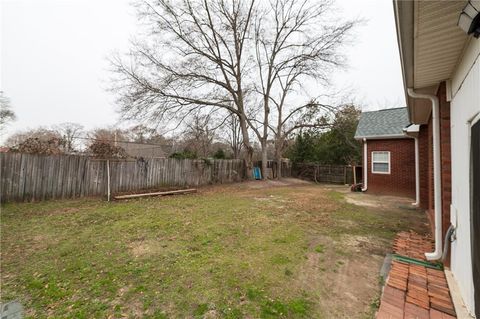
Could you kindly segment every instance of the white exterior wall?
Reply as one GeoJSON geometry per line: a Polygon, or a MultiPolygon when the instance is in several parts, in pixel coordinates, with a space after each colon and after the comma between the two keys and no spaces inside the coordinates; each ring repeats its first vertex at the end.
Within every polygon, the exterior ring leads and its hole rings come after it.
{"type": "Polygon", "coordinates": [[[470,120],[480,112],[480,39],[472,38],[469,43],[451,81],[451,137],[452,193],[451,221],[456,227],[456,241],[452,242],[451,267],[452,273],[458,284],[465,305],[470,313],[474,314],[474,291],[472,274],[470,225],[470,207],[471,203],[470,176],[470,120]]]}

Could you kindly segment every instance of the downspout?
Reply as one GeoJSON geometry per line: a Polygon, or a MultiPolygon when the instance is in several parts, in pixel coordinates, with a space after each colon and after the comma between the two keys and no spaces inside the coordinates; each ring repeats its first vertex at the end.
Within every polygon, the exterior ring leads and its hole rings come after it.
{"type": "Polygon", "coordinates": [[[420,195],[419,168],[419,152],[418,137],[414,137],[415,151],[415,179],[416,195],[416,199],[415,203],[412,204],[417,207],[418,207],[420,202],[420,195]]]}
{"type": "Polygon", "coordinates": [[[363,139],[364,149],[364,170],[363,183],[362,192],[363,192],[367,191],[368,187],[368,162],[367,143],[367,139],[365,138],[363,139]]]}
{"type": "Polygon", "coordinates": [[[405,135],[414,139],[415,164],[415,202],[411,204],[417,208],[420,204],[420,189],[419,156],[419,145],[418,136],[420,128],[420,126],[411,124],[409,125],[403,129],[405,135]]]}
{"type": "Polygon", "coordinates": [[[414,98],[429,99],[432,104],[432,114],[433,136],[433,157],[434,189],[434,228],[435,248],[434,252],[429,253],[425,253],[427,260],[438,260],[442,258],[442,210],[441,187],[441,178],[440,155],[440,138],[439,115],[439,101],[437,96],[428,94],[421,94],[414,92],[413,88],[408,88],[407,92],[410,97],[414,98]]]}

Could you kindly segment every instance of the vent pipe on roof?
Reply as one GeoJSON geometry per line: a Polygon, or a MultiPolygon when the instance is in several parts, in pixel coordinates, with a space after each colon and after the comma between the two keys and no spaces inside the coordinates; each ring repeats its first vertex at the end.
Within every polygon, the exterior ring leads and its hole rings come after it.
{"type": "Polygon", "coordinates": [[[442,210],[441,187],[441,178],[440,155],[440,136],[439,113],[439,101],[437,95],[423,94],[416,93],[412,88],[408,88],[407,92],[409,96],[413,98],[428,99],[432,102],[432,107],[433,142],[433,155],[434,191],[434,228],[435,248],[434,252],[429,253],[425,253],[427,260],[439,260],[442,256],[442,210]]]}

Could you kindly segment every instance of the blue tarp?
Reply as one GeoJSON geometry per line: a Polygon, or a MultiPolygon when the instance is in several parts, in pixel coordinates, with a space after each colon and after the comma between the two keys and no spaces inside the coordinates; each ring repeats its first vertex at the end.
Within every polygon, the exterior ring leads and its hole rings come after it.
{"type": "Polygon", "coordinates": [[[258,167],[254,167],[253,170],[253,176],[256,180],[260,180],[262,179],[261,172],[260,168],[258,167]]]}

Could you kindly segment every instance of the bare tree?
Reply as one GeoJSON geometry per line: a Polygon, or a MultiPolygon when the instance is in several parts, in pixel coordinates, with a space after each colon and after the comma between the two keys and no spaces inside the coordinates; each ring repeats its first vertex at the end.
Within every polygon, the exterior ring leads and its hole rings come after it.
{"type": "Polygon", "coordinates": [[[113,127],[108,127],[106,128],[99,128],[91,130],[87,134],[89,140],[89,144],[90,144],[96,141],[110,144],[116,146],[118,141],[128,141],[127,133],[123,130],[113,127]]]}
{"type": "Polygon", "coordinates": [[[222,127],[222,139],[225,143],[229,145],[232,153],[232,157],[239,160],[243,144],[240,123],[237,114],[228,114],[225,121],[222,127]]]}
{"type": "Polygon", "coordinates": [[[88,148],[88,152],[95,157],[100,158],[124,158],[128,157],[128,155],[125,150],[125,149],[119,146],[113,145],[107,142],[99,140],[94,140],[89,144],[88,148]]]}
{"type": "Polygon", "coordinates": [[[44,154],[48,155],[53,154],[61,154],[65,153],[65,141],[57,131],[41,127],[36,129],[18,132],[15,133],[6,140],[5,145],[9,147],[10,151],[17,152],[35,154],[44,154]]]}
{"type": "Polygon", "coordinates": [[[10,148],[10,152],[16,152],[33,154],[52,155],[57,155],[65,153],[65,141],[61,138],[51,138],[47,140],[43,140],[38,138],[27,138],[26,140],[15,146],[10,148]]]}
{"type": "Polygon", "coordinates": [[[138,3],[139,14],[149,27],[147,36],[140,41],[134,42],[127,61],[118,57],[113,59],[112,64],[118,77],[113,88],[120,96],[121,112],[125,118],[178,127],[193,113],[220,109],[237,118],[245,151],[248,175],[252,167],[253,147],[249,133],[253,132],[260,142],[264,175],[266,170],[269,135],[273,134],[278,150],[277,161],[281,156],[282,145],[289,133],[299,128],[326,124],[313,115],[322,116],[322,110],[329,109],[301,95],[307,81],[327,84],[331,71],[343,64],[343,56],[340,51],[348,33],[358,21],[343,22],[334,18],[332,0],[275,0],[257,3],[253,0],[181,0],[173,2],[166,0],[145,0],[138,3]]]}
{"type": "Polygon", "coordinates": [[[128,136],[128,139],[134,142],[143,143],[145,143],[149,141],[156,133],[155,129],[150,128],[145,125],[141,124],[134,126],[130,128],[125,132],[128,136]]]}
{"type": "Polygon", "coordinates": [[[0,91],[0,131],[2,131],[8,123],[15,120],[16,116],[11,107],[9,98],[4,95],[3,91],[0,91]]]}
{"type": "MultiPolygon", "coordinates": [[[[340,21],[332,18],[332,2],[328,0],[309,1],[305,0],[275,0],[268,3],[267,14],[259,15],[255,22],[255,47],[259,81],[256,91],[261,94],[263,106],[262,133],[258,135],[262,145],[262,168],[266,168],[266,146],[268,138],[268,130],[273,131],[276,149],[276,159],[280,168],[282,154],[285,146],[285,141],[289,134],[304,127],[323,127],[327,125],[325,112],[332,111],[332,107],[318,102],[314,99],[309,101],[302,101],[301,92],[308,80],[327,85],[331,70],[342,65],[344,58],[340,51],[348,33],[358,21],[340,21]],[[274,112],[272,116],[276,121],[269,122],[272,103],[274,112]]],[[[281,169],[276,176],[281,177],[281,169]]]]}
{"type": "Polygon", "coordinates": [[[250,61],[246,47],[249,40],[255,7],[254,0],[234,0],[230,1],[218,0],[184,0],[173,3],[166,0],[147,0],[138,4],[140,15],[150,27],[148,37],[142,41],[134,43],[127,62],[115,57],[113,62],[114,70],[119,76],[113,89],[120,93],[121,112],[125,118],[132,118],[154,122],[174,122],[178,125],[190,114],[204,108],[217,108],[222,109],[238,117],[246,153],[246,160],[248,171],[252,168],[253,149],[248,132],[249,121],[246,101],[248,97],[248,83],[245,83],[250,61]]]}
{"type": "Polygon", "coordinates": [[[79,137],[82,137],[84,126],[77,123],[65,122],[54,126],[55,130],[60,133],[65,143],[66,152],[69,153],[75,151],[76,140],[77,141],[79,137]]]}
{"type": "Polygon", "coordinates": [[[28,139],[37,139],[43,141],[47,141],[53,139],[61,139],[62,137],[57,131],[53,130],[43,127],[39,127],[35,129],[31,129],[23,131],[18,131],[8,137],[5,142],[5,145],[9,147],[16,147],[24,142],[28,139]]]}
{"type": "Polygon", "coordinates": [[[212,147],[214,140],[216,137],[216,130],[218,126],[214,121],[212,112],[205,114],[200,113],[196,112],[186,124],[186,128],[184,132],[184,147],[195,153],[198,157],[206,158],[210,156],[212,152],[212,147]]]}

